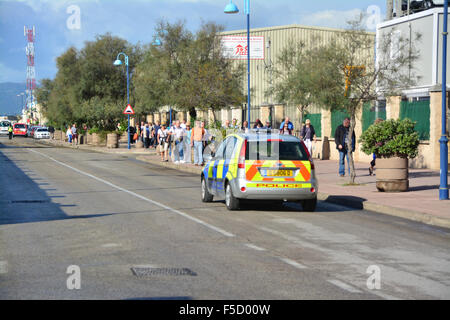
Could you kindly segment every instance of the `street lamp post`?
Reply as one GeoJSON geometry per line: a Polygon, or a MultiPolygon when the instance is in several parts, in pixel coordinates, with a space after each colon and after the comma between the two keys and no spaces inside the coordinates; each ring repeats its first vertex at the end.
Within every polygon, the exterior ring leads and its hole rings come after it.
{"type": "MultiPolygon", "coordinates": [[[[250,130],[250,109],[251,105],[250,100],[251,100],[250,95],[250,0],[245,0],[245,12],[247,16],[247,82],[248,80],[247,87],[247,109],[248,127],[250,130]]],[[[239,10],[235,4],[230,0],[230,2],[225,8],[224,12],[227,14],[235,14],[239,12],[239,10]]]]}
{"type": "Polygon", "coordinates": [[[448,179],[448,142],[446,129],[447,105],[447,94],[446,80],[447,58],[447,50],[448,20],[448,0],[444,0],[444,12],[443,19],[444,17],[443,32],[443,53],[442,84],[442,129],[441,127],[442,135],[440,141],[440,179],[439,200],[449,200],[448,179]]]}
{"type": "MultiPolygon", "coordinates": [[[[119,59],[121,54],[122,55],[123,55],[125,59],[126,70],[127,76],[127,106],[130,102],[129,95],[129,66],[128,57],[125,53],[121,52],[117,55],[117,57],[114,63],[115,66],[119,66],[122,65],[122,61],[119,59]]],[[[130,114],[128,114],[128,128],[127,132],[128,138],[128,149],[130,149],[130,114]]]]}

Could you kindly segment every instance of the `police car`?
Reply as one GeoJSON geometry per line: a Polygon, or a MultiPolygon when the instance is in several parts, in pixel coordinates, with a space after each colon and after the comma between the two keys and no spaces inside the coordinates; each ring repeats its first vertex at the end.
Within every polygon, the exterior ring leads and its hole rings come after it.
{"type": "Polygon", "coordinates": [[[215,198],[225,199],[226,206],[230,210],[237,210],[244,201],[250,200],[294,201],[301,202],[304,211],[314,211],[317,203],[318,183],[316,179],[313,160],[303,142],[294,136],[279,134],[277,130],[267,130],[263,131],[251,131],[247,133],[237,133],[228,135],[216,149],[210,161],[206,163],[201,175],[202,202],[211,202],[215,198]]]}

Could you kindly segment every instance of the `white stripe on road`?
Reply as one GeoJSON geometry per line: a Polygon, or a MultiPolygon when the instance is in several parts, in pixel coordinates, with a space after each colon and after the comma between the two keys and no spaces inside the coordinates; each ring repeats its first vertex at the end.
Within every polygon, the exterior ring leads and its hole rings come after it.
{"type": "Polygon", "coordinates": [[[338,287],[351,293],[362,293],[362,291],[343,282],[338,280],[326,280],[330,283],[338,287]]]}
{"type": "Polygon", "coordinates": [[[0,274],[4,274],[8,273],[8,262],[6,261],[0,261],[0,274]]]}
{"type": "Polygon", "coordinates": [[[31,149],[27,149],[32,152],[36,153],[72,170],[78,173],[86,176],[96,180],[116,189],[129,194],[135,197],[167,210],[173,213],[177,214],[197,223],[228,237],[234,237],[235,235],[224,230],[220,228],[214,226],[203,221],[178,210],[172,208],[163,204],[147,198],[134,192],[128,190],[118,186],[98,177],[75,168],[71,166],[57,160],[47,155],[37,151],[31,149]]]}
{"type": "Polygon", "coordinates": [[[262,248],[252,244],[243,244],[247,247],[258,251],[266,251],[266,249],[262,248]]]}
{"type": "Polygon", "coordinates": [[[298,269],[307,269],[307,267],[293,260],[286,258],[278,258],[282,261],[298,269]]]}

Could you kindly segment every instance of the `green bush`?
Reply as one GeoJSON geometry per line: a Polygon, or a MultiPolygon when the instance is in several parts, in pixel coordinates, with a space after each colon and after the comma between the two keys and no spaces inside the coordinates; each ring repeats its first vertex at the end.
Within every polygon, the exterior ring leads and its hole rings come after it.
{"type": "Polygon", "coordinates": [[[90,134],[99,133],[100,129],[96,127],[89,129],[88,132],[90,134]]]}
{"type": "Polygon", "coordinates": [[[361,136],[360,141],[362,145],[362,151],[367,154],[374,154],[380,158],[400,157],[403,158],[414,158],[418,155],[419,135],[414,130],[415,123],[408,119],[398,120],[391,119],[371,125],[361,136]]]}

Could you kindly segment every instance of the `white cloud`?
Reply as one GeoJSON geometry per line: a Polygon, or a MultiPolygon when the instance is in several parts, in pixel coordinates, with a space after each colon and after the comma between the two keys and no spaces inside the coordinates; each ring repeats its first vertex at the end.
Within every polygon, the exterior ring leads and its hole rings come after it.
{"type": "Polygon", "coordinates": [[[359,9],[353,9],[345,11],[333,10],[327,10],[301,16],[299,22],[301,24],[311,26],[317,26],[335,28],[347,28],[347,21],[354,19],[359,16],[363,12],[359,9]]]}

